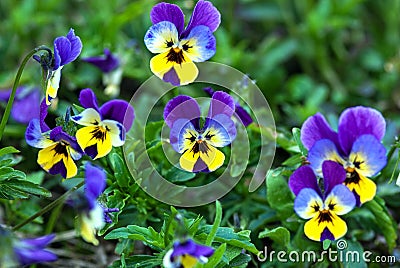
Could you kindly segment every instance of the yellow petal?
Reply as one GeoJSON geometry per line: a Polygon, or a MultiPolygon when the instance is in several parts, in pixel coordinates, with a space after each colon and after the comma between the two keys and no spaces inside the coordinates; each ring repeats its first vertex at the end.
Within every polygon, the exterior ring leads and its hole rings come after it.
{"type": "Polygon", "coordinates": [[[359,177],[359,181],[356,183],[353,182],[345,185],[352,191],[354,190],[360,198],[360,203],[362,204],[373,199],[376,194],[376,184],[370,179],[360,174],[356,171],[359,177]]]}
{"type": "Polygon", "coordinates": [[[182,168],[183,169],[187,171],[192,172],[197,161],[200,155],[197,151],[197,153],[195,153],[189,149],[185,151],[180,158],[180,165],[182,168]]]}
{"type": "Polygon", "coordinates": [[[208,144],[207,143],[208,149],[209,150],[204,151],[200,150],[200,157],[204,162],[207,166],[210,171],[213,171],[217,169],[223,165],[225,159],[225,155],[220,151],[214,147],[208,144]]]}
{"type": "Polygon", "coordinates": [[[96,232],[96,229],[91,226],[90,221],[85,215],[81,216],[80,227],[80,233],[83,239],[87,242],[91,243],[96,246],[100,243],[99,242],[96,238],[95,236],[96,232]]]}
{"type": "Polygon", "coordinates": [[[79,129],[76,133],[77,142],[83,150],[93,145],[96,145],[97,151],[97,155],[93,159],[101,158],[106,155],[111,151],[112,147],[112,140],[109,134],[106,129],[100,126],[89,126],[79,129]]]}
{"type": "Polygon", "coordinates": [[[49,105],[51,104],[50,100],[56,98],[59,87],[60,80],[61,76],[61,70],[63,66],[60,66],[59,68],[51,73],[51,77],[50,78],[47,82],[46,91],[46,104],[49,105]]]}
{"type": "Polygon", "coordinates": [[[181,264],[182,264],[184,268],[192,268],[196,265],[198,261],[195,257],[194,257],[186,254],[181,257],[181,264]]]}
{"type": "Polygon", "coordinates": [[[347,226],[345,222],[339,217],[333,213],[330,214],[330,220],[321,220],[320,216],[322,212],[320,212],[311,219],[307,221],[304,227],[304,231],[307,237],[315,241],[321,241],[321,235],[326,227],[334,236],[335,240],[345,235],[347,231],[347,226]]]}
{"type": "Polygon", "coordinates": [[[58,144],[59,143],[54,143],[54,144],[50,146],[39,151],[38,155],[37,162],[44,170],[48,171],[56,164],[60,161],[62,160],[62,155],[57,153],[55,149],[58,144]]]}

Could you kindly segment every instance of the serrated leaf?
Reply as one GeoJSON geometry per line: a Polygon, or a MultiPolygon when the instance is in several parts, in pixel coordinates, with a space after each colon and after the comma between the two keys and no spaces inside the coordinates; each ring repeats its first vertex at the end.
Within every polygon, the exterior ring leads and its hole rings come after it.
{"type": "Polygon", "coordinates": [[[9,147],[5,147],[1,149],[0,150],[0,157],[2,157],[4,155],[8,154],[19,153],[20,151],[15,148],[11,146],[7,146],[9,147]]]}
{"type": "MultiPolygon", "coordinates": [[[[252,253],[257,254],[258,252],[257,248],[250,241],[250,231],[248,230],[242,231],[237,233],[236,234],[232,228],[224,227],[219,227],[215,235],[214,240],[216,242],[225,243],[239,248],[244,249],[252,253]]],[[[196,236],[200,241],[205,241],[208,235],[207,234],[211,232],[212,226],[210,225],[206,225],[200,229],[200,234],[196,236]]]]}
{"type": "Polygon", "coordinates": [[[379,225],[381,234],[383,234],[387,243],[390,253],[396,245],[397,235],[396,226],[388,212],[384,204],[383,200],[376,196],[375,199],[368,202],[363,205],[372,212],[376,219],[377,224],[379,225]]]}
{"type": "Polygon", "coordinates": [[[46,197],[51,197],[51,193],[46,189],[42,187],[31,182],[15,179],[8,179],[0,181],[0,198],[9,199],[24,198],[28,198],[30,194],[46,197]]]}
{"type": "Polygon", "coordinates": [[[268,237],[269,238],[275,242],[287,248],[289,247],[290,237],[290,233],[286,228],[282,227],[278,227],[276,228],[271,230],[267,229],[259,233],[259,238],[264,238],[268,237]]]}

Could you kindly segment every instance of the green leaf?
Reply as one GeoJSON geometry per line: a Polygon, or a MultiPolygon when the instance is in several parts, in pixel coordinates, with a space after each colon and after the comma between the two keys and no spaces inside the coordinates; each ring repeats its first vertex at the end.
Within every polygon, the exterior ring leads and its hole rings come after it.
{"type": "Polygon", "coordinates": [[[5,180],[12,178],[17,178],[24,179],[26,178],[26,174],[25,173],[21,171],[15,170],[13,168],[9,167],[1,167],[0,170],[0,181],[5,180]]]}
{"type": "Polygon", "coordinates": [[[212,243],[214,239],[216,233],[220,225],[222,217],[222,208],[220,203],[217,199],[216,201],[216,211],[214,223],[209,234],[207,238],[206,243],[207,246],[211,246],[212,243]]]}
{"type": "Polygon", "coordinates": [[[386,208],[383,200],[376,195],[375,199],[368,202],[363,205],[371,211],[375,217],[377,223],[380,228],[380,232],[384,235],[386,241],[390,252],[393,250],[396,245],[397,235],[396,229],[397,231],[396,225],[393,221],[386,208]]]}
{"type": "Polygon", "coordinates": [[[323,248],[324,250],[328,250],[328,249],[330,246],[332,241],[329,239],[325,239],[323,242],[323,248]]]}
{"type": "Polygon", "coordinates": [[[114,172],[113,176],[114,176],[119,186],[124,188],[125,187],[129,187],[130,176],[129,173],[126,168],[124,161],[121,156],[117,153],[112,153],[109,157],[110,162],[112,168],[114,172]]]}
{"type": "Polygon", "coordinates": [[[229,264],[230,267],[235,267],[243,265],[249,263],[251,260],[251,256],[247,254],[241,253],[233,259],[229,264]]]}
{"type": "Polygon", "coordinates": [[[204,268],[212,268],[216,267],[217,264],[220,263],[226,250],[226,245],[227,244],[223,243],[215,250],[213,255],[209,258],[208,262],[204,265],[204,268]]]}
{"type": "Polygon", "coordinates": [[[337,245],[338,251],[340,255],[345,257],[342,259],[344,268],[365,268],[368,266],[363,258],[363,256],[364,250],[361,244],[355,241],[346,240],[348,241],[341,240],[338,240],[337,245]],[[339,248],[339,244],[341,245],[345,245],[345,247],[343,248],[339,248]]]}
{"type": "Polygon", "coordinates": [[[42,187],[31,182],[12,178],[13,179],[0,180],[0,198],[8,199],[12,200],[18,198],[28,198],[30,194],[46,197],[51,197],[51,193],[46,189],[42,187]]]}
{"type": "Polygon", "coordinates": [[[7,154],[19,153],[20,151],[15,148],[11,146],[7,146],[9,147],[5,147],[1,149],[0,150],[0,157],[1,157],[7,154]]]}
{"type": "Polygon", "coordinates": [[[275,172],[274,170],[270,170],[267,175],[266,183],[267,185],[267,200],[271,207],[276,210],[279,214],[281,219],[287,219],[293,212],[293,195],[289,189],[287,181],[281,176],[280,172],[275,172]]]}
{"type": "Polygon", "coordinates": [[[118,212],[114,212],[110,213],[110,216],[112,220],[112,224],[107,224],[103,229],[99,231],[99,235],[101,236],[111,228],[115,226],[118,222],[118,217],[122,212],[126,202],[129,198],[129,195],[126,195],[122,193],[118,190],[114,189],[107,197],[107,207],[110,208],[118,208],[119,210],[118,212]]]}
{"type": "Polygon", "coordinates": [[[174,183],[175,182],[185,182],[194,178],[196,175],[195,173],[189,172],[179,169],[175,167],[171,167],[173,168],[169,169],[165,175],[165,176],[168,180],[169,181],[174,183]]]}
{"type": "Polygon", "coordinates": [[[286,228],[282,227],[278,227],[276,228],[271,230],[267,229],[262,232],[260,232],[258,237],[260,238],[264,238],[268,237],[269,238],[275,242],[287,248],[289,247],[290,237],[290,233],[286,228]]]}
{"type": "MultiPolygon", "coordinates": [[[[250,231],[248,230],[243,231],[235,233],[233,229],[228,227],[219,227],[216,233],[214,238],[214,242],[225,243],[241,249],[244,249],[252,253],[257,254],[258,252],[257,248],[250,241],[250,231]]],[[[199,230],[200,234],[195,237],[201,241],[205,241],[210,233],[213,226],[209,225],[206,225],[199,230]]]]}
{"type": "Polygon", "coordinates": [[[299,147],[300,151],[303,156],[307,156],[308,152],[308,150],[306,149],[301,141],[301,137],[300,139],[301,134],[301,130],[298,128],[293,128],[292,131],[293,136],[295,141],[299,147]]]}
{"type": "Polygon", "coordinates": [[[115,261],[110,267],[111,268],[121,268],[119,267],[134,268],[144,267],[148,268],[155,267],[160,267],[161,263],[161,261],[158,256],[146,255],[134,255],[127,258],[124,258],[124,263],[123,265],[122,260],[115,261]]]}

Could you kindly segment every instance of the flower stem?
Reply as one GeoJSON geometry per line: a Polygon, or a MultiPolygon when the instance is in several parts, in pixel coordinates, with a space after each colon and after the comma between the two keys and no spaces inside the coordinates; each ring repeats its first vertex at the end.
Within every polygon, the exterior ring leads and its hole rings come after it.
{"type": "Polygon", "coordinates": [[[33,55],[39,51],[44,50],[48,52],[49,53],[49,57],[52,57],[52,51],[48,48],[44,46],[39,46],[28,53],[23,60],[17,72],[14,82],[13,86],[7,105],[3,116],[0,125],[0,141],[1,141],[5,127],[7,123],[11,110],[14,100],[17,88],[24,69],[28,61],[33,55]]]}
{"type": "Polygon", "coordinates": [[[62,195],[52,202],[45,207],[44,208],[25,220],[12,228],[13,231],[17,230],[29,223],[31,222],[38,217],[49,211],[60,204],[62,204],[67,198],[70,194],[78,189],[84,185],[84,181],[83,181],[78,184],[70,189],[62,195]]]}

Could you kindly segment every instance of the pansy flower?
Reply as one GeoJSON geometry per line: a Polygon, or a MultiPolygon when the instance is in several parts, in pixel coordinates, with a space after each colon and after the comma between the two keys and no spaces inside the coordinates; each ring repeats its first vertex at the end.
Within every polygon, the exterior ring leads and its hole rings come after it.
{"type": "MultiPolygon", "coordinates": [[[[16,92],[15,97],[11,111],[11,115],[14,120],[19,123],[27,124],[34,118],[39,118],[39,106],[41,97],[41,93],[39,88],[35,88],[25,87],[22,86],[17,88],[16,92]]],[[[0,90],[0,102],[7,102],[11,94],[11,90],[0,90]]]]}
{"type": "Polygon", "coordinates": [[[230,95],[221,91],[213,93],[207,117],[203,126],[200,126],[200,119],[201,115],[200,108],[196,100],[188,96],[182,95],[176,97],[168,102],[164,110],[164,118],[166,123],[170,128],[170,142],[174,150],[183,155],[180,158],[180,166],[185,170],[192,172],[208,172],[216,170],[223,165],[225,159],[225,155],[215,147],[224,147],[230,144],[236,138],[236,128],[234,123],[231,118],[234,112],[235,106],[234,101],[230,95]]]}
{"type": "Polygon", "coordinates": [[[77,131],[76,134],[77,141],[82,150],[93,159],[101,158],[109,153],[113,147],[123,146],[125,139],[125,134],[132,126],[134,118],[134,109],[129,103],[123,100],[112,100],[107,102],[98,108],[97,99],[94,93],[91,89],[83,89],[80,94],[79,100],[82,106],[86,109],[79,114],[70,118],[78,124],[85,126],[77,131]]]}
{"type": "Polygon", "coordinates": [[[145,35],[144,40],[146,46],[153,54],[158,54],[151,59],[150,64],[151,71],[161,79],[175,86],[184,85],[191,83],[197,78],[198,70],[194,62],[203,62],[209,59],[215,54],[216,48],[216,41],[213,33],[218,27],[221,21],[219,11],[213,6],[211,2],[200,0],[196,4],[191,18],[186,28],[184,28],[185,21],[183,11],[177,5],[162,2],[153,7],[150,16],[153,26],[149,29],[145,35]]]}
{"type": "Polygon", "coordinates": [[[208,262],[208,258],[215,252],[213,248],[195,243],[192,239],[188,239],[187,241],[181,242],[178,241],[174,243],[173,248],[169,250],[166,254],[163,259],[163,266],[167,268],[174,268],[178,267],[191,268],[195,266],[199,262],[204,264],[208,262]]]}
{"type": "Polygon", "coordinates": [[[358,206],[373,199],[376,193],[376,185],[369,177],[374,176],[381,171],[387,162],[386,155],[386,150],[381,141],[385,134],[386,123],[381,113],[374,109],[366,107],[359,106],[346,109],[339,118],[338,131],[336,132],[329,126],[323,115],[317,114],[307,119],[301,129],[301,139],[305,147],[309,149],[308,160],[315,171],[320,174],[323,161],[330,160],[340,163],[347,173],[346,179],[344,183],[355,195],[358,206]]]}
{"type": "Polygon", "coordinates": [[[77,198],[69,200],[68,203],[74,207],[75,209],[79,211],[79,232],[84,240],[95,245],[99,243],[95,236],[97,231],[104,227],[105,223],[111,223],[112,221],[107,213],[114,212],[118,212],[119,208],[106,208],[97,201],[98,197],[102,194],[106,186],[106,174],[102,169],[87,162],[85,165],[85,186],[83,194],[78,195],[77,198]]]}
{"type": "Polygon", "coordinates": [[[304,231],[307,237],[315,241],[322,241],[326,239],[332,240],[336,240],[345,235],[347,231],[347,227],[346,222],[339,217],[351,211],[354,207],[356,203],[356,199],[352,193],[343,183],[346,178],[346,172],[338,163],[331,161],[324,161],[322,167],[324,190],[322,193],[319,187],[317,179],[311,167],[307,166],[302,166],[295,171],[290,178],[289,183],[289,187],[296,196],[294,207],[295,212],[302,218],[308,220],[304,226],[304,231]]]}
{"type": "Polygon", "coordinates": [[[83,153],[78,144],[75,137],[73,137],[64,132],[61,126],[55,127],[54,129],[50,129],[44,121],[47,115],[47,107],[45,99],[41,103],[40,108],[39,119],[35,118],[30,121],[25,133],[26,143],[33,147],[41,149],[38,154],[37,163],[46,171],[53,175],[60,174],[65,178],[69,178],[74,177],[77,173],[77,167],[74,160],[79,160],[83,153]]]}
{"type": "Polygon", "coordinates": [[[76,36],[73,29],[71,29],[66,36],[57,37],[54,41],[54,60],[51,67],[47,81],[46,88],[46,104],[50,105],[52,99],[56,98],[59,87],[61,76],[61,71],[63,66],[73,61],[78,57],[81,52],[82,48],[82,44],[80,38],[76,36]]]}
{"type": "Polygon", "coordinates": [[[117,56],[112,54],[109,49],[104,49],[104,56],[89,57],[82,59],[82,60],[94,65],[98,68],[103,72],[103,84],[106,85],[104,92],[107,96],[113,97],[118,95],[120,91],[120,87],[119,86],[121,82],[123,72],[121,67],[120,69],[120,61],[117,56]]]}
{"type": "MultiPolygon", "coordinates": [[[[237,117],[238,117],[245,127],[246,127],[252,123],[253,121],[252,117],[251,116],[239,103],[240,102],[235,102],[235,113],[237,117]]],[[[203,91],[207,93],[210,96],[214,96],[212,95],[216,92],[210,87],[205,87],[207,88],[203,88],[203,91]]]]}
{"type": "Polygon", "coordinates": [[[36,263],[49,262],[56,261],[57,257],[54,253],[46,249],[46,246],[55,238],[54,234],[44,236],[35,238],[27,239],[23,239],[14,241],[13,245],[14,253],[19,264],[22,266],[28,265],[36,263]]]}

